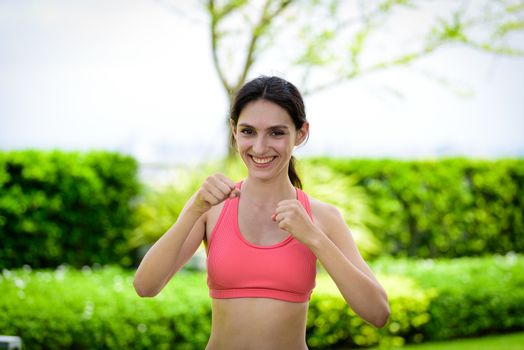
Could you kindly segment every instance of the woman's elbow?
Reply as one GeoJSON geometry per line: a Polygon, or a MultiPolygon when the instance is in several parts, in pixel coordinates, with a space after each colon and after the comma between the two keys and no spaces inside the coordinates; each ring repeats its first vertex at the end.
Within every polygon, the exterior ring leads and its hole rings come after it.
{"type": "Polygon", "coordinates": [[[135,277],[133,284],[135,290],[138,296],[143,297],[141,298],[151,297],[155,297],[159,292],[159,290],[156,290],[151,288],[147,288],[135,277]]]}
{"type": "Polygon", "coordinates": [[[374,326],[378,328],[380,328],[384,327],[387,323],[389,319],[390,314],[390,310],[389,306],[386,301],[386,304],[381,308],[379,312],[377,312],[372,319],[368,321],[374,326]]]}

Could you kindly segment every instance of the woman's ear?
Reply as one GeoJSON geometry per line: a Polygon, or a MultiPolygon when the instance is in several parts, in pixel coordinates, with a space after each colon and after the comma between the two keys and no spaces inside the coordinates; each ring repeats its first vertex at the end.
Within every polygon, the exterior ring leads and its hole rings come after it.
{"type": "Polygon", "coordinates": [[[295,143],[295,146],[297,146],[301,144],[307,139],[309,132],[309,122],[304,122],[304,123],[301,128],[297,131],[297,135],[295,143]]]}

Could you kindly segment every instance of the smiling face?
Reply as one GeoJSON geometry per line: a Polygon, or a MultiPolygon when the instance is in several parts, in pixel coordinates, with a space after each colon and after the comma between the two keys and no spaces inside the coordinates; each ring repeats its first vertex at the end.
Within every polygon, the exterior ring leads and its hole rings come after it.
{"type": "Polygon", "coordinates": [[[298,131],[287,111],[276,104],[263,99],[259,99],[249,103],[242,109],[236,126],[232,124],[233,135],[236,141],[238,151],[248,170],[250,175],[264,179],[270,179],[279,176],[287,177],[289,163],[294,147],[304,141],[308,130],[308,122],[304,124],[298,131]]]}

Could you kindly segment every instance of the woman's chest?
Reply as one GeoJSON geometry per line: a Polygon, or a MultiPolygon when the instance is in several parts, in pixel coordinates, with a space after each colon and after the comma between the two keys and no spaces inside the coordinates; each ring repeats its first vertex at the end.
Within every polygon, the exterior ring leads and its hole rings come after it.
{"type": "Polygon", "coordinates": [[[238,222],[238,228],[240,233],[245,240],[252,244],[260,246],[271,246],[279,243],[286,239],[289,235],[287,231],[280,229],[277,222],[272,220],[273,213],[269,211],[263,211],[246,208],[241,211],[239,209],[238,222]]]}

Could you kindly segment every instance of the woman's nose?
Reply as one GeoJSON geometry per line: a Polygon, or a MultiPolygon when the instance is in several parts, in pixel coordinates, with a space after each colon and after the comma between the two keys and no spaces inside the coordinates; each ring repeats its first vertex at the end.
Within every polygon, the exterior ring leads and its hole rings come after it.
{"type": "Polygon", "coordinates": [[[256,139],[255,142],[252,147],[254,152],[258,155],[262,155],[266,152],[267,144],[267,143],[264,137],[261,136],[256,139]]]}

